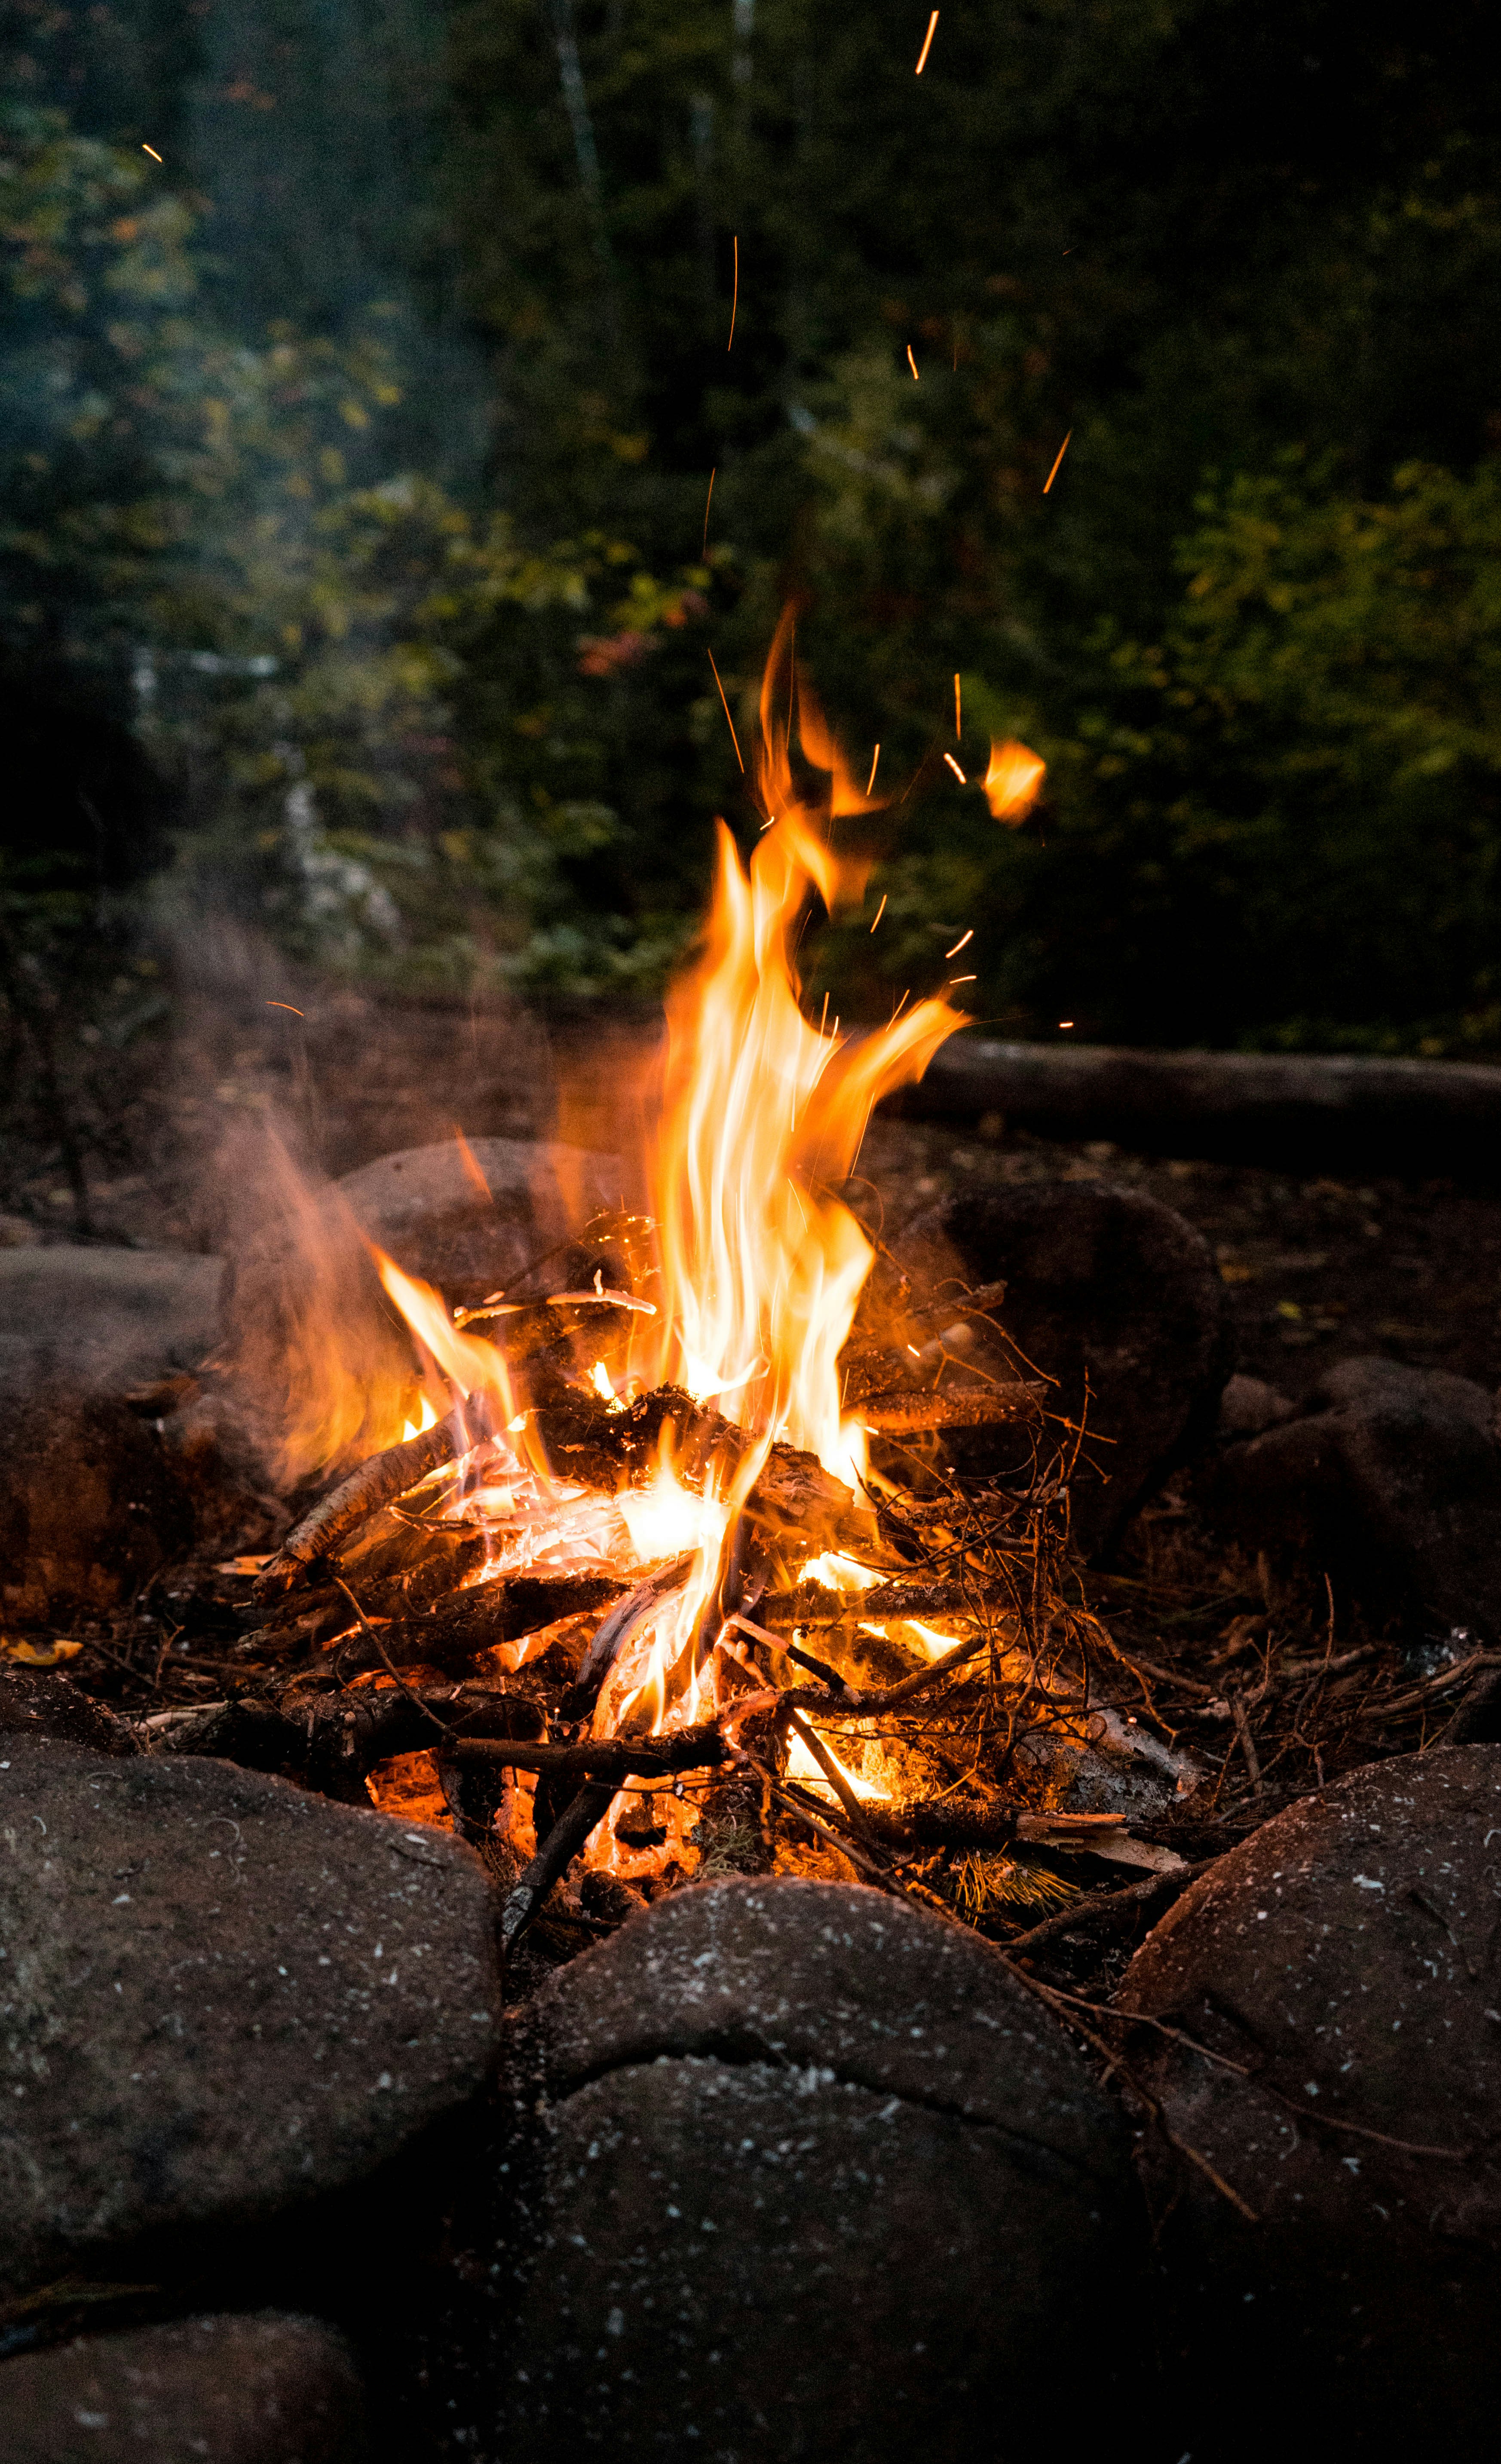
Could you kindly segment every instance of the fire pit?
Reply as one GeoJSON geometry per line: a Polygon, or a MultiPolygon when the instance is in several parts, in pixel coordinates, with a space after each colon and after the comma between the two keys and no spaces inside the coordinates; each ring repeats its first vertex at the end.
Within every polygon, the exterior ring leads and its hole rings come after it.
{"type": "MultiPolygon", "coordinates": [[[[300,1774],[452,1823],[506,1881],[502,1941],[509,1953],[578,1861],[556,1916],[605,1925],[684,1882],[732,1872],[857,1877],[963,1920],[1002,1900],[1057,1900],[1059,1848],[1159,1871],[1182,1861],[1112,1815],[1062,1811],[1059,1770],[1106,1723],[1091,1688],[1106,1639],[1067,1580],[1067,1488],[1085,1432],[1058,1415],[998,1323],[1003,1288],[915,1287],[856,1220],[850,1180],[873,1103],[923,1067],[963,1018],[943,999],[920,1001],[879,1031],[845,1036],[803,1015],[791,951],[814,894],[830,910],[863,891],[866,868],[829,849],[834,827],[871,809],[801,682],[798,777],[777,694],[787,672],[785,629],[766,670],[756,780],[764,825],[747,867],[721,823],[717,887],[701,962],[673,992],[649,1169],[651,1213],[602,1212],[499,1289],[460,1304],[377,1254],[383,1287],[412,1339],[408,1431],[327,1494],[258,1573],[252,1654],[276,1680],[275,1707],[219,1713],[221,1750],[255,1718],[305,1742],[300,1774]],[[947,1459],[954,1430],[989,1431],[988,1469],[961,1477],[947,1459]]],[[[368,1422],[368,1404],[329,1397],[330,1422],[368,1422]]]]}

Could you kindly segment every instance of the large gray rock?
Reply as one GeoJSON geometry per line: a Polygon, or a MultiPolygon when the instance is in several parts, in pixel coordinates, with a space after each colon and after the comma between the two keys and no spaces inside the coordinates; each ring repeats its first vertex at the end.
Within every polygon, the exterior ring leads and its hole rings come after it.
{"type": "Polygon", "coordinates": [[[217,1258],[176,1252],[62,1245],[0,1250],[0,1396],[9,1400],[62,1396],[120,1397],[196,1371],[218,1340],[222,1264],[217,1258]]]}
{"type": "Polygon", "coordinates": [[[663,1902],[549,1980],[523,2017],[506,2068],[514,2119],[500,2240],[513,2308],[495,2446],[546,2464],[605,2443],[622,2462],[675,2452],[716,2459],[989,2457],[1030,2452],[1054,2418],[1065,2358],[1079,2337],[1081,2280],[1109,2292],[1089,2313],[1091,2387],[1102,2407],[1119,2399],[1135,2331],[1133,2203],[1119,2117],[1049,2016],[982,1944],[908,1904],[859,1887],[784,1881],[707,1885],[663,1902]]]}
{"type": "Polygon", "coordinates": [[[369,2451],[363,2387],[344,2339],[319,2321],[273,2313],[206,2316],[69,2343],[0,2364],[0,2450],[9,2464],[362,2464],[369,2451]]]}
{"type": "MultiPolygon", "coordinates": [[[[1096,1441],[1071,1487],[1072,1532],[1087,1555],[1106,1554],[1132,1512],[1211,1429],[1230,1364],[1224,1287],[1203,1239],[1172,1210],[1141,1192],[1099,1183],[1069,1182],[953,1196],[912,1226],[903,1244],[904,1260],[931,1283],[957,1271],[973,1287],[1004,1279],[1007,1289],[998,1316],[1018,1355],[1014,1368],[1024,1375],[1040,1370],[1055,1381],[1048,1410],[1087,1427],[1096,1441]]],[[[945,1432],[946,1459],[973,1472],[1012,1469],[1019,1446],[1014,1430],[945,1432]]]]}
{"type": "Polygon", "coordinates": [[[1216,2169],[1258,2218],[1254,2225],[1149,2130],[1141,2155],[1173,2302],[1167,2377],[1189,2387],[1199,2407],[1181,2443],[1213,2455],[1489,2453],[1501,2397],[1501,2109],[1500,1748],[1473,1746],[1373,1766],[1284,1811],[1187,1890],[1137,1953],[1117,1998],[1121,2009],[1178,2028],[1220,2061],[1143,2027],[1128,2042],[1132,2068],[1161,2102],[1170,2128],[1216,2169]]]}
{"type": "Polygon", "coordinates": [[[140,2235],[210,2223],[224,2233],[359,2179],[484,2084],[497,2047],[497,1997],[490,1886],[477,1857],[456,1840],[304,1794],[287,1782],[210,1761],[110,1760],[42,1739],[0,1739],[0,2083],[8,2127],[0,2153],[0,2283],[20,2288],[74,2271],[109,2277],[111,2251],[140,2235]]]}
{"type": "Polygon", "coordinates": [[[1427,1634],[1460,1626],[1491,1639],[1501,1634],[1501,1454],[1492,1430],[1492,1398],[1486,1389],[1458,1376],[1371,1356],[1339,1363],[1311,1390],[1303,1415],[1225,1449],[1207,1475],[1205,1497],[1215,1518],[1254,1545],[1302,1551],[1379,1618],[1394,1615],[1427,1634]]]}
{"type": "Polygon", "coordinates": [[[395,1258],[398,1265],[453,1293],[478,1284],[488,1290],[507,1282],[549,1243],[562,1242],[598,1210],[624,1202],[623,1167],[619,1159],[555,1142],[492,1138],[473,1141],[465,1153],[455,1140],[387,1155],[347,1176],[338,1185],[342,1199],[364,1232],[395,1258]],[[469,1158],[487,1186],[481,1190],[469,1158]]]}

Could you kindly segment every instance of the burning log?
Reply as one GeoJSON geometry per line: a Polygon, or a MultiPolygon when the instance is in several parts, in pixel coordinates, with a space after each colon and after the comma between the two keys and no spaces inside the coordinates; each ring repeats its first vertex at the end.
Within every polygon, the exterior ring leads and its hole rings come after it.
{"type": "Polygon", "coordinates": [[[890,1434],[909,1434],[939,1429],[1018,1422],[1034,1424],[1041,1419],[1046,1390],[1040,1382],[1015,1380],[992,1386],[968,1386],[938,1391],[917,1390],[884,1393],[856,1401],[850,1406],[870,1431],[890,1434]]]}
{"type": "Polygon", "coordinates": [[[457,1763],[498,1765],[545,1773],[556,1782],[608,1780],[617,1791],[629,1778],[658,1778],[694,1770],[713,1768],[732,1758],[732,1749],[719,1726],[712,1724],[632,1737],[589,1738],[576,1744],[454,1737],[445,1750],[457,1763]]]}
{"type": "Polygon", "coordinates": [[[1014,1595],[992,1583],[949,1581],[923,1583],[886,1583],[857,1594],[837,1594],[819,1583],[806,1582],[787,1591],[765,1594],[760,1605],[759,1617],[766,1627],[834,1627],[861,1620],[879,1621],[961,1617],[1015,1609],[1014,1595]]]}
{"type": "Polygon", "coordinates": [[[297,1526],[256,1579],[254,1595],[261,1600],[286,1591],[305,1577],[313,1565],[338,1555],[340,1544],[383,1506],[407,1493],[436,1469],[464,1453],[493,1431],[485,1398],[478,1396],[459,1404],[434,1426],[367,1460],[297,1526]]]}
{"type": "Polygon", "coordinates": [[[559,1706],[563,1716],[572,1719],[583,1718],[591,1710],[612,1664],[630,1636],[671,1592],[687,1580],[697,1552],[689,1551],[647,1577],[613,1610],[597,1630],[576,1680],[559,1706]]]}
{"type": "Polygon", "coordinates": [[[612,1784],[591,1783],[582,1788],[549,1833],[505,1900],[498,1927],[502,1955],[512,1950],[553,1886],[608,1812],[618,1791],[612,1784]]]}

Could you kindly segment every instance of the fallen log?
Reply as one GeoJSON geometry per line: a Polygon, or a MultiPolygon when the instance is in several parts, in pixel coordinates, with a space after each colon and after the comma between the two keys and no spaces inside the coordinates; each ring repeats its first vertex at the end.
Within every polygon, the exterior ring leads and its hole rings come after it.
{"type": "Polygon", "coordinates": [[[1472,1063],[1340,1055],[1174,1051],[1005,1042],[967,1036],[954,1039],[894,1105],[910,1116],[962,1121],[991,1113],[1035,1133],[1074,1141],[1107,1138],[1142,1152],[1330,1170],[1444,1176],[1493,1186],[1501,1149],[1501,1068],[1472,1063]]]}

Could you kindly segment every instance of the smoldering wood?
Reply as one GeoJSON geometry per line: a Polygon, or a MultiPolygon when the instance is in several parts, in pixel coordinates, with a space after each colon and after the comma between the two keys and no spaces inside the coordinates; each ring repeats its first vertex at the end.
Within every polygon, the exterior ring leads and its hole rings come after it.
{"type": "Polygon", "coordinates": [[[384,1654],[371,1637],[350,1637],[334,1657],[342,1679],[379,1666],[386,1658],[397,1668],[426,1665],[457,1672],[498,1644],[523,1639],[569,1617],[607,1607],[627,1588],[618,1578],[593,1574],[558,1575],[506,1575],[453,1593],[427,1616],[392,1618],[377,1628],[384,1654]]]}
{"type": "Polygon", "coordinates": [[[968,1386],[938,1391],[917,1390],[883,1393],[851,1402],[849,1409],[872,1431],[887,1434],[912,1434],[941,1429],[1021,1422],[1032,1424],[1041,1419],[1046,1389],[1038,1382],[1015,1380],[989,1386],[968,1386]]]}

